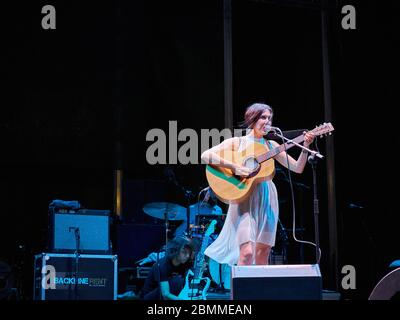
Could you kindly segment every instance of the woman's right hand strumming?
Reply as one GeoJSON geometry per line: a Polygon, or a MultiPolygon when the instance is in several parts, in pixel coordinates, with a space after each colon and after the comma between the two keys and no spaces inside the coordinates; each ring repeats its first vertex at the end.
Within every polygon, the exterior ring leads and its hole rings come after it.
{"type": "Polygon", "coordinates": [[[252,170],[244,166],[240,165],[235,165],[233,170],[235,175],[243,177],[245,177],[249,176],[252,172],[252,170]]]}

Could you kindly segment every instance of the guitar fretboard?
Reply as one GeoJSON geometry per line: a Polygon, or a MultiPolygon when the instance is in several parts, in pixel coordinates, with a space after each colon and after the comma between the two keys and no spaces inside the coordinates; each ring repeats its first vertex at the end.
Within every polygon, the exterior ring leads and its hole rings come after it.
{"type": "Polygon", "coordinates": [[[194,278],[199,278],[202,276],[202,272],[204,261],[204,252],[208,245],[209,240],[209,236],[207,235],[205,235],[203,239],[201,248],[196,258],[196,264],[194,272],[194,278]]]}
{"type": "MultiPolygon", "coordinates": [[[[295,144],[293,142],[289,141],[261,155],[256,158],[259,163],[261,163],[270,159],[282,152],[295,146],[295,144]]],[[[302,135],[291,140],[297,143],[302,143],[304,140],[304,135],[302,135]]]]}

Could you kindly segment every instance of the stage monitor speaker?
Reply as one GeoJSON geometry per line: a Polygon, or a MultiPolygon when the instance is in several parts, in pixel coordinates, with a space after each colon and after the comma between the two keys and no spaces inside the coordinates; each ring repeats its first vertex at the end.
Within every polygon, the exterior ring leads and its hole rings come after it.
{"type": "Polygon", "coordinates": [[[256,265],[254,266],[232,266],[231,289],[231,298],[234,300],[322,300],[322,282],[319,265],[256,265]]]}
{"type": "Polygon", "coordinates": [[[111,253],[109,229],[110,229],[110,218],[108,210],[97,210],[83,209],[76,212],[62,211],[52,213],[51,218],[50,247],[49,249],[53,252],[71,253],[75,252],[78,245],[80,253],[107,254],[111,253]]]}

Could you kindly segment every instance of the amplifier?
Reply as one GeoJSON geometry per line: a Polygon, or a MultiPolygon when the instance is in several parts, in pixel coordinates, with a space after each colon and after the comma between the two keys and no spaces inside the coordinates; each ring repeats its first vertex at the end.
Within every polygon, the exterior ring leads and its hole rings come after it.
{"type": "Polygon", "coordinates": [[[254,266],[233,266],[231,276],[231,298],[234,300],[322,300],[322,282],[319,265],[256,265],[254,266]]]}
{"type": "Polygon", "coordinates": [[[139,278],[146,279],[150,273],[152,268],[153,267],[137,267],[137,271],[136,275],[138,279],[139,278]]]}
{"type": "Polygon", "coordinates": [[[83,254],[79,255],[77,260],[75,254],[65,254],[43,253],[35,256],[34,269],[34,300],[117,300],[117,289],[118,281],[117,277],[118,271],[117,265],[118,259],[116,255],[93,255],[83,254]]]}
{"type": "Polygon", "coordinates": [[[83,209],[78,211],[70,210],[62,210],[50,212],[50,226],[49,249],[51,252],[70,253],[74,253],[79,246],[79,253],[107,254],[111,254],[110,237],[110,215],[108,210],[93,210],[83,209]]]}

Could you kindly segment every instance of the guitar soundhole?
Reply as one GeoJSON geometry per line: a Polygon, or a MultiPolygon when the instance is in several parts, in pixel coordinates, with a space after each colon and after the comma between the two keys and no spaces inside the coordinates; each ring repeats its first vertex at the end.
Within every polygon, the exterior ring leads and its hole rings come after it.
{"type": "Polygon", "coordinates": [[[255,159],[257,158],[250,157],[250,158],[245,159],[243,165],[244,166],[252,170],[252,171],[256,171],[257,170],[259,166],[259,162],[255,159]]]}

